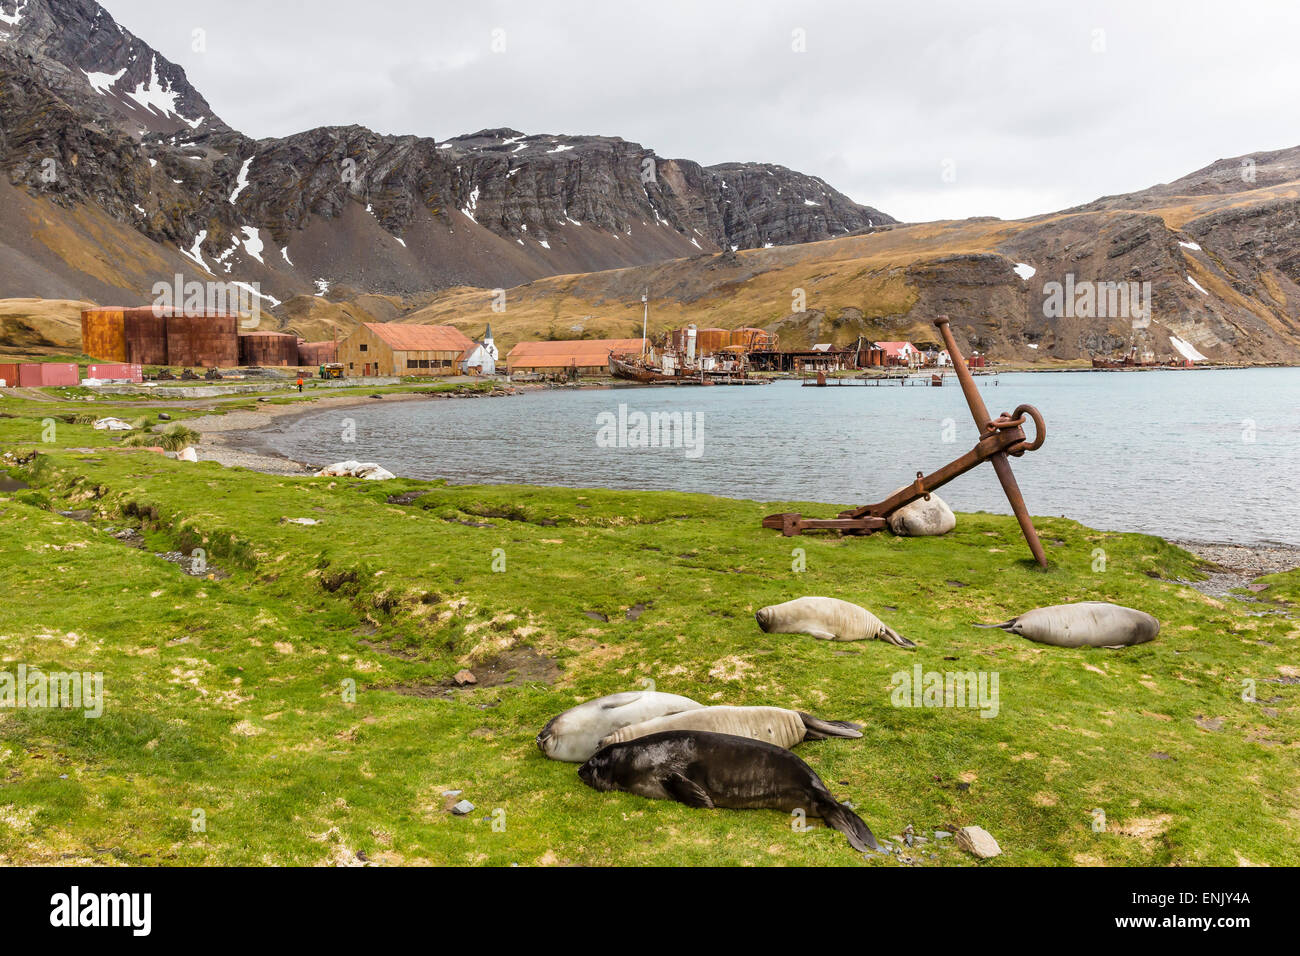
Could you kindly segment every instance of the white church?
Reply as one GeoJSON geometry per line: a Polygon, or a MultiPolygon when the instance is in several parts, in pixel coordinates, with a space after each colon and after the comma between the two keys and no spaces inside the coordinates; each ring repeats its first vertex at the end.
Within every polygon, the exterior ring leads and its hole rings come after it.
{"type": "Polygon", "coordinates": [[[496,362],[499,356],[498,350],[494,342],[490,322],[486,328],[483,339],[465,350],[459,361],[460,371],[465,374],[492,375],[496,374],[496,362]]]}

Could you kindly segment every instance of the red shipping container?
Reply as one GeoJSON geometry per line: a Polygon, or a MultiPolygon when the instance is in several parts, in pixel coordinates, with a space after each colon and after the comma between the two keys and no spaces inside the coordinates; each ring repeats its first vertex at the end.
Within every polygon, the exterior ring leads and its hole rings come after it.
{"type": "Polygon", "coordinates": [[[74,363],[42,363],[38,364],[24,364],[19,367],[19,383],[21,387],[42,387],[75,386],[79,383],[78,366],[74,363]]]}
{"type": "Polygon", "coordinates": [[[18,387],[19,383],[19,366],[16,364],[0,364],[0,378],[4,383],[5,387],[18,387]]]}
{"type": "Polygon", "coordinates": [[[88,366],[86,378],[105,380],[126,380],[138,383],[143,382],[143,375],[142,366],[138,364],[102,364],[88,366]]]}

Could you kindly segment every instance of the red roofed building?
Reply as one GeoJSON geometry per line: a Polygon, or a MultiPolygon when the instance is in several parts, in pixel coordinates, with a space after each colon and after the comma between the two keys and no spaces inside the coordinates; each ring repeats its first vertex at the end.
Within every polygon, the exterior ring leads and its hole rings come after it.
{"type": "Polygon", "coordinates": [[[394,323],[364,323],[338,344],[338,362],[343,364],[346,376],[434,376],[458,374],[457,361],[474,343],[456,328],[445,325],[418,325],[394,323]]]}
{"type": "Polygon", "coordinates": [[[922,358],[920,351],[911,343],[906,341],[896,341],[892,342],[878,342],[874,345],[885,352],[887,364],[898,365],[915,365],[920,363],[922,358]]]}
{"type": "Polygon", "coordinates": [[[550,375],[566,373],[592,375],[605,375],[609,373],[608,359],[611,351],[620,354],[640,354],[643,347],[642,338],[630,339],[601,339],[521,342],[510,351],[506,358],[508,374],[522,373],[550,375]]]}

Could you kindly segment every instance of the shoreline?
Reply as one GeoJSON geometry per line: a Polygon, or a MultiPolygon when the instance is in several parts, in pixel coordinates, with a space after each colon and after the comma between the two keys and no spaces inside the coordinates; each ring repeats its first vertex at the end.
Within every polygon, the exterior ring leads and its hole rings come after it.
{"type": "MultiPolygon", "coordinates": [[[[307,409],[296,405],[260,405],[257,411],[236,411],[206,415],[186,422],[202,434],[202,440],[195,448],[201,461],[213,461],[226,467],[240,467],[268,474],[291,476],[311,476],[320,467],[292,459],[274,450],[267,439],[269,435],[280,433],[302,419],[327,410],[368,405],[381,400],[364,396],[339,396],[305,402],[307,409]]],[[[1205,581],[1185,583],[1214,598],[1233,597],[1247,601],[1256,599],[1231,593],[1234,589],[1249,590],[1259,577],[1300,568],[1300,547],[1277,542],[1242,543],[1169,538],[1170,543],[1195,555],[1212,566],[1205,581]]],[[[387,403],[419,400],[438,401],[456,400],[448,396],[402,393],[385,396],[382,401],[387,403]]],[[[509,397],[509,393],[495,396],[489,394],[474,397],[509,397]]]]}

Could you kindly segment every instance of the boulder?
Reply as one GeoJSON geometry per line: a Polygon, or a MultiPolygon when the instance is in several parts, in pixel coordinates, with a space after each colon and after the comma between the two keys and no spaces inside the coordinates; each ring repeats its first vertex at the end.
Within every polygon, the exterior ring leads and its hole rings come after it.
{"type": "Polygon", "coordinates": [[[962,849],[981,859],[988,859],[1000,855],[1002,851],[996,840],[986,831],[982,828],[977,826],[968,826],[956,831],[956,843],[962,849]]]}
{"type": "Polygon", "coordinates": [[[351,460],[327,466],[316,473],[316,477],[350,477],[368,480],[384,480],[395,479],[395,475],[375,463],[366,463],[351,460]]]}
{"type": "Polygon", "coordinates": [[[947,504],[936,494],[931,493],[929,501],[922,497],[889,515],[888,522],[891,531],[898,536],[934,536],[946,534],[952,531],[956,525],[955,515],[947,504]]]}

